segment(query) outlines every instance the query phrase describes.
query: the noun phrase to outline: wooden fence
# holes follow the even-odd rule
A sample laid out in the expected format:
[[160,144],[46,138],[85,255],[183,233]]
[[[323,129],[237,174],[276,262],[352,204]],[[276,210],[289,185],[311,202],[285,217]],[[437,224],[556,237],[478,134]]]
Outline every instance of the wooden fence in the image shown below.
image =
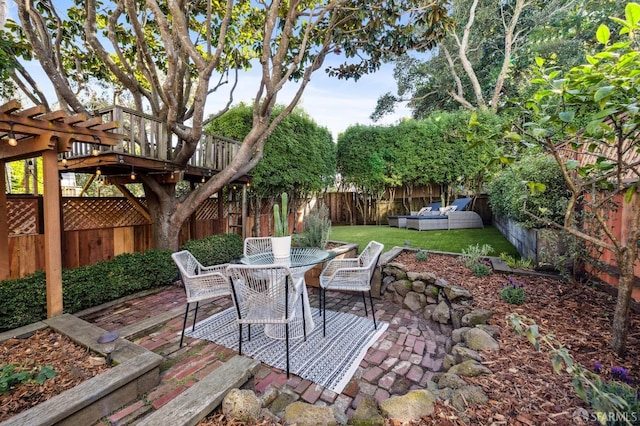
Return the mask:
[[[126,198],[84,198],[71,197],[62,199],[63,219],[62,257],[63,267],[70,268],[91,264],[112,258],[120,253],[140,252],[150,249],[152,245],[151,225]],[[9,196],[7,201],[8,207],[10,278],[19,278],[39,270],[44,270],[44,237],[42,233],[42,198],[37,196]],[[218,204],[216,199],[209,199],[183,227],[180,234],[180,242],[226,232],[226,219],[218,220]]]
[[[152,232],[151,225],[126,198],[114,197],[62,197],[63,234],[62,249],[63,268],[72,268],[110,259],[121,253],[142,252],[152,247]],[[40,196],[20,195],[8,195],[8,207],[9,251],[10,265],[9,278],[23,277],[38,270],[44,270],[44,241],[42,225],[42,200]],[[316,203],[325,203],[328,207],[333,225],[350,225],[352,216],[355,224],[364,224],[365,220],[356,205],[358,201],[356,193],[326,193],[322,199],[296,200],[298,210],[289,217],[290,228],[300,233],[304,217]],[[228,216],[231,209],[226,204],[220,217],[218,212],[219,206],[217,199],[208,199],[182,228],[180,234],[180,243],[222,233],[240,230],[229,228]],[[271,236],[272,221],[270,204],[265,200],[259,207],[259,214],[255,214],[255,206],[250,206],[244,225],[248,236]],[[377,218],[381,224],[387,224],[386,216],[403,212],[401,199],[394,202],[383,200],[377,203],[368,201],[366,223],[375,225]],[[486,206],[486,201],[479,200],[477,206]],[[490,218],[490,210],[481,216]],[[256,226],[256,220],[260,220],[260,227]],[[475,211],[482,212],[484,208],[480,207]]]

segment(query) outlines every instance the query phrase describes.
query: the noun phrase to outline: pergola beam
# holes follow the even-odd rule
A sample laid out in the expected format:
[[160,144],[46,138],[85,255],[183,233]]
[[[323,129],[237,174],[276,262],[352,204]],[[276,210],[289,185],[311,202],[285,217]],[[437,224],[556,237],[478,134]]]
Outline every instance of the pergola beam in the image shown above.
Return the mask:
[[[104,131],[118,127],[118,122],[103,123],[101,117],[87,119],[85,115],[80,114],[69,117],[66,113],[56,112],[48,113],[42,105],[20,111],[22,107],[18,101],[13,100],[0,106],[0,165],[3,169],[0,175],[0,245],[8,246],[8,231],[6,185],[4,170],[5,163],[12,160],[42,156],[44,173],[44,240],[47,306],[47,316],[51,317],[63,314],[62,279],[62,230],[60,192],[60,184],[58,170],[58,153],[70,150],[73,142],[98,143],[102,145],[117,145],[125,135],[111,133]],[[8,250],[0,250],[0,279],[8,278],[10,262]],[[19,141],[17,146],[9,146],[9,133]]]

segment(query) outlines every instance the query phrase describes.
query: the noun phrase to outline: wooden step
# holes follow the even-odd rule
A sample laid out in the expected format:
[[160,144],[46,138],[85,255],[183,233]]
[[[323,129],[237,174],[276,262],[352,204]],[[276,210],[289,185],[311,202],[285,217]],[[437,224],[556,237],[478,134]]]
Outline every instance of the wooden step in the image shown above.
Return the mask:
[[236,355],[203,379],[157,410],[137,423],[138,426],[172,426],[195,425],[219,405],[224,397],[231,389],[238,388],[248,381],[260,367],[260,362],[256,360],[242,356]]

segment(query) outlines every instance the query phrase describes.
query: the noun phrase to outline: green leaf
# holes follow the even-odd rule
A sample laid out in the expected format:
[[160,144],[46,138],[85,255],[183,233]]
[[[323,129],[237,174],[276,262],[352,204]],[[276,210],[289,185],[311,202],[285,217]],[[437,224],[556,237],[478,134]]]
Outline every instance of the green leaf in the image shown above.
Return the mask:
[[469,120],[469,125],[470,127],[479,125],[478,116],[476,111],[474,111],[471,115],[470,119]]
[[596,35],[597,40],[601,43],[606,45],[609,41],[610,37],[610,32],[609,28],[605,25],[601,24],[597,30]]
[[515,132],[509,132],[505,135],[505,139],[507,139],[518,142],[522,140],[522,139],[521,135]]
[[607,97],[615,90],[615,86],[606,86],[599,88],[596,92],[593,99],[597,102],[599,102],[603,99]]
[[625,16],[628,23],[632,26],[638,27],[640,20],[640,4],[636,3],[628,3],[625,8]]
[[542,67],[544,65],[545,61],[544,59],[540,57],[536,57],[535,60],[537,66]]
[[575,116],[575,112],[573,111],[565,111],[558,114],[559,118],[564,122],[567,123],[571,122],[574,118]]
[[636,190],[637,182],[636,183],[630,186],[625,193],[624,199],[626,203],[630,203],[634,194],[635,194]]

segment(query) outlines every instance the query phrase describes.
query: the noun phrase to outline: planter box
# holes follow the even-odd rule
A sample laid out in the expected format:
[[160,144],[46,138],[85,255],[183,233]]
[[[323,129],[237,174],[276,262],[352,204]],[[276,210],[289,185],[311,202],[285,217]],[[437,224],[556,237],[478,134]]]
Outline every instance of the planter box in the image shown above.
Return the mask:
[[553,265],[555,259],[565,254],[565,249],[562,243],[561,232],[553,229],[522,229],[518,223],[508,218],[500,217],[495,217],[493,221],[494,225],[501,233],[516,249],[522,258],[527,258],[531,259],[536,267]]
[[[359,245],[350,243],[346,243],[334,241],[330,241],[331,244],[342,244],[329,250],[336,253],[335,258],[354,258],[358,256]],[[319,277],[324,267],[326,262],[316,265],[310,270],[306,272],[305,279],[307,286],[315,287],[319,287]]]
[[[158,355],[124,339],[118,338],[116,349],[112,354],[113,360],[117,365],[105,372],[86,381],[3,422],[2,426],[11,425],[86,425],[93,424],[105,415],[135,400],[159,384],[160,380],[159,368],[163,358]],[[66,314],[0,334],[0,341],[13,337],[27,336],[37,330],[48,327],[67,336],[77,343],[99,353],[97,338],[106,331],[71,315]]]

